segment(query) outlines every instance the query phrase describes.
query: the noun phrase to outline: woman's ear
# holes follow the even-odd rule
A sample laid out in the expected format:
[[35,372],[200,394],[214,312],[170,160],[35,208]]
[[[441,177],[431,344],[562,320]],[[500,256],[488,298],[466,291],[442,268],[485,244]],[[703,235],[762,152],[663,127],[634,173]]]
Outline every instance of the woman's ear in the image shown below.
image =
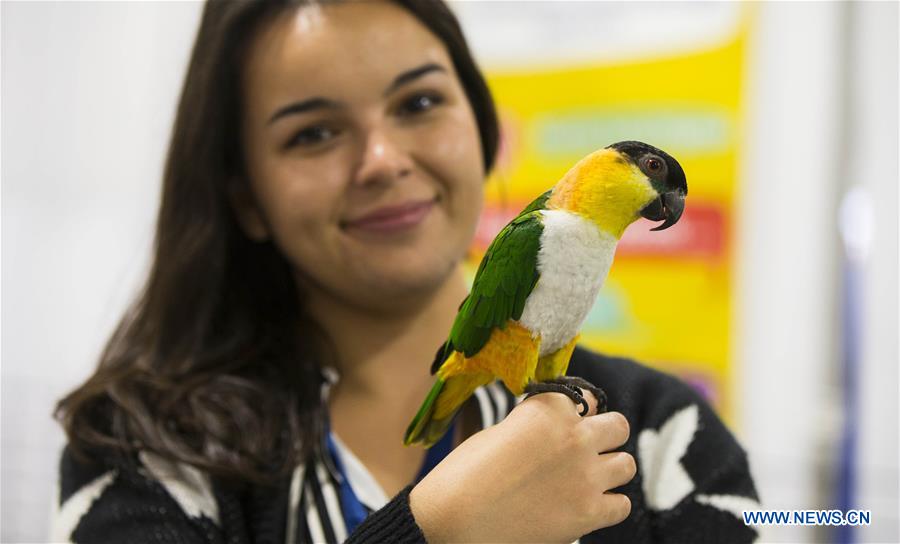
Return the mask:
[[245,181],[234,177],[228,184],[228,195],[230,203],[241,229],[247,237],[256,242],[262,242],[271,238],[268,226],[252,192]]

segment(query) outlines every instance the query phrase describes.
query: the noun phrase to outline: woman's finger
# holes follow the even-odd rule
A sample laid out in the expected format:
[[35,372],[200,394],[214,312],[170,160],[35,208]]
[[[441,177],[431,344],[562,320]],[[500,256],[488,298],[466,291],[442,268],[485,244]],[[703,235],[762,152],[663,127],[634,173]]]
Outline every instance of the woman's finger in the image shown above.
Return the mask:
[[622,446],[628,440],[630,433],[630,427],[626,418],[620,412],[607,412],[602,414],[587,417],[582,421],[583,429],[591,435],[594,446],[598,452],[605,452],[610,451]]
[[632,480],[636,474],[637,467],[633,456],[626,452],[611,452],[598,455],[597,472],[597,483],[602,489],[607,490],[612,489],[626,484]]
[[632,505],[628,496],[620,493],[612,493],[606,492],[600,499],[599,510],[602,516],[596,520],[597,528],[607,527],[618,524],[626,519],[630,514]]

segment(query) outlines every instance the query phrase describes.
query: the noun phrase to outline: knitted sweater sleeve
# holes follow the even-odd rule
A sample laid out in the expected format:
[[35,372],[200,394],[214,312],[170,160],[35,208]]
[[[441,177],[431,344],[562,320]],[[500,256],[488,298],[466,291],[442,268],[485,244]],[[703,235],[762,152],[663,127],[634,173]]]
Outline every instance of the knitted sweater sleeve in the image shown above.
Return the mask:
[[346,540],[347,544],[363,544],[389,542],[399,544],[424,544],[426,541],[420,528],[417,524],[410,509],[409,496],[412,486],[407,486],[384,507],[368,516]]

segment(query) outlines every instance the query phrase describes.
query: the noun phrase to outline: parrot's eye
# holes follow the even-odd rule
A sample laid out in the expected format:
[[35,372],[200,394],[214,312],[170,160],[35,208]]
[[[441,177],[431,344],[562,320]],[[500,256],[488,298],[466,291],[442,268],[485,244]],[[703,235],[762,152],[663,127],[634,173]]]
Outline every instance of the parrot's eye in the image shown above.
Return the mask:
[[650,176],[657,177],[665,172],[666,166],[662,159],[654,155],[650,155],[642,159],[643,170]]

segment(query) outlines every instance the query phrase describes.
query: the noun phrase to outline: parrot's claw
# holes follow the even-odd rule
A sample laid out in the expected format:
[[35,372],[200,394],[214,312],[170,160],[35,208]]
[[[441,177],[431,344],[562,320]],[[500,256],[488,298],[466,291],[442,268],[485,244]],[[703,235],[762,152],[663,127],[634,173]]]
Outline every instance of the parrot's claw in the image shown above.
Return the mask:
[[582,394],[580,389],[577,387],[555,382],[555,380],[544,382],[532,382],[527,385],[525,389],[526,395],[526,399],[538,394],[550,392],[556,392],[561,393],[569,397],[575,404],[580,405],[582,409],[580,415],[583,416],[588,412],[588,405]]
[[584,389],[593,393],[598,402],[598,414],[607,412],[607,397],[604,391],[583,378],[572,376],[559,376],[561,377],[541,382],[531,382],[525,387],[526,399],[537,394],[549,392],[556,392],[561,393],[567,396],[577,405],[581,405],[581,410],[580,414],[582,417],[586,415],[589,409],[587,402],[584,398],[581,390]]
[[604,390],[596,386],[590,382],[580,377],[574,376],[562,376],[560,377],[549,381],[562,383],[590,391],[594,395],[598,402],[597,413],[601,414],[606,412],[608,408],[607,403],[607,396]]

